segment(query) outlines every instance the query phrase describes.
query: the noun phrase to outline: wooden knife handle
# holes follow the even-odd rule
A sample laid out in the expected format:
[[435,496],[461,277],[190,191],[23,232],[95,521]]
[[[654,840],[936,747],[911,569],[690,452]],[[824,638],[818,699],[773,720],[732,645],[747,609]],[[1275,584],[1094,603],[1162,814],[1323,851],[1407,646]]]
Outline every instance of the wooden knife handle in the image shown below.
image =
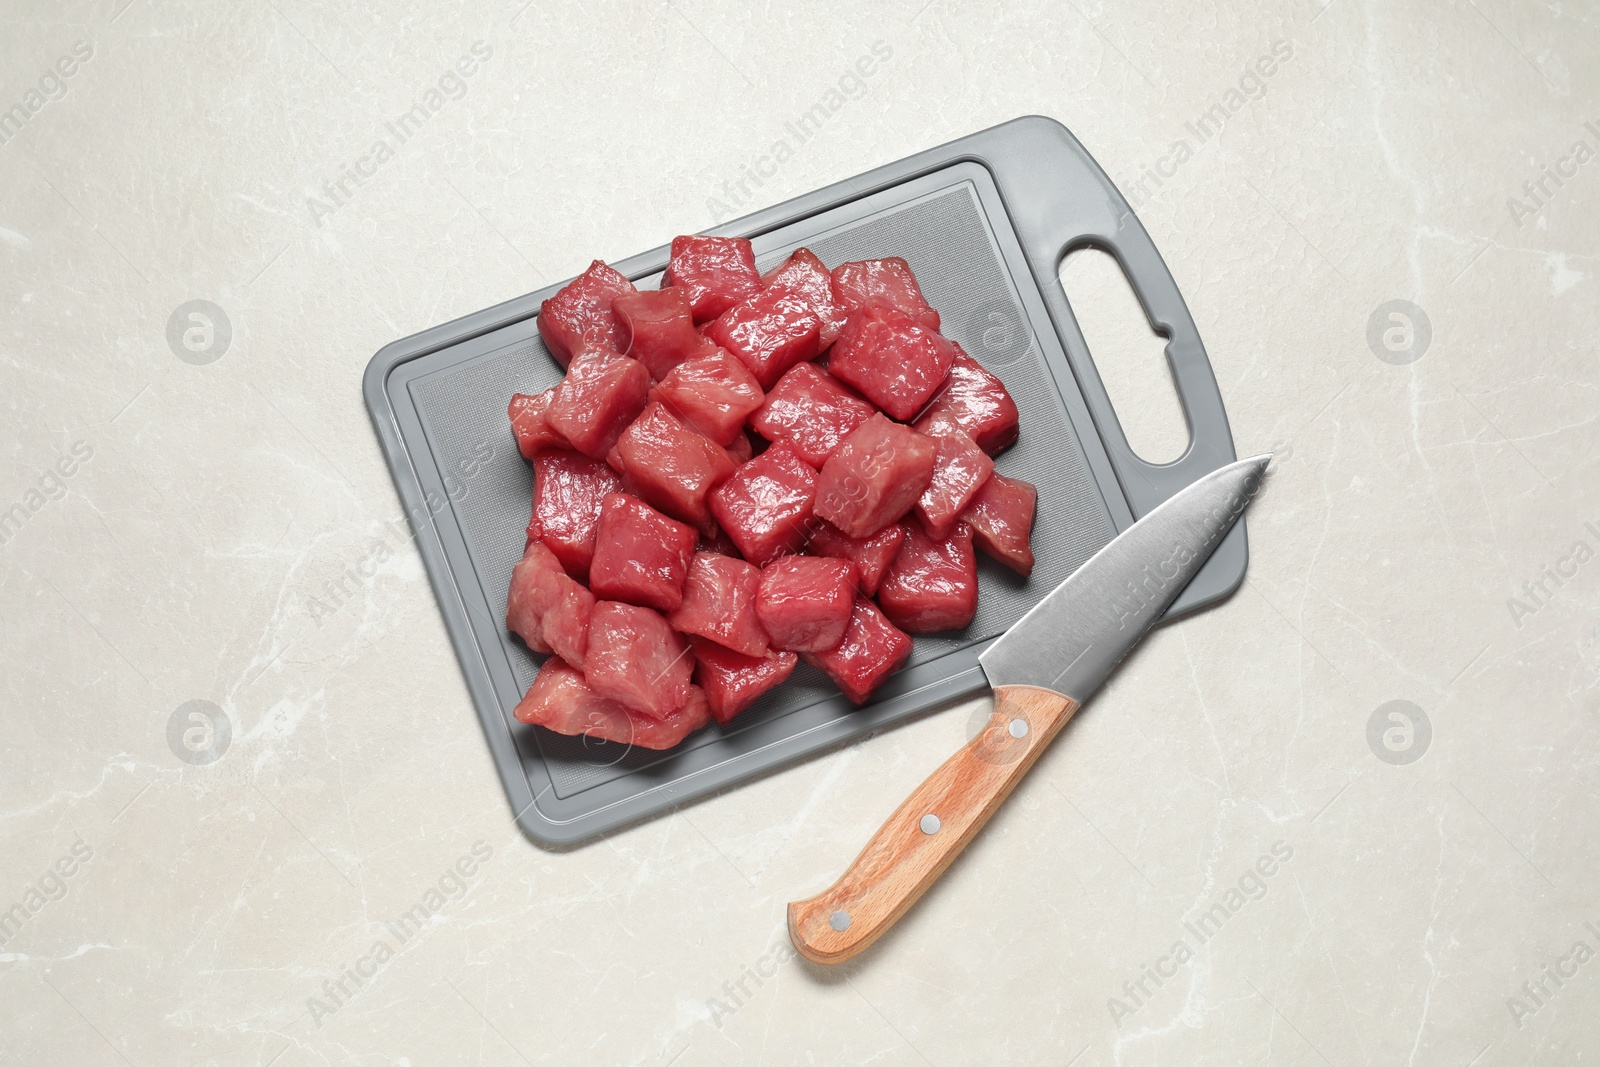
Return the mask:
[[996,689],[994,710],[986,728],[944,763],[890,816],[839,880],[823,894],[787,905],[791,940],[802,956],[816,963],[831,964],[850,959],[873,943],[914,904],[976,834],[1031,767],[1034,761],[1080,706],[1074,700],[1049,690],[1028,686],[1009,686]]

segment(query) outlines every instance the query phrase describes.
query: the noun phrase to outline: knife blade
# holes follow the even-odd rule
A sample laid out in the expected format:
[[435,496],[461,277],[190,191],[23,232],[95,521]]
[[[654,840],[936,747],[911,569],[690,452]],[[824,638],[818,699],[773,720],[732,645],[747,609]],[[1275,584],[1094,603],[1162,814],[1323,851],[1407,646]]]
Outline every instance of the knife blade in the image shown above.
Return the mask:
[[802,956],[827,965],[850,959],[878,939],[912,906],[989,819],[1064,725],[1164,613],[1229,532],[1261,484],[1271,455],[1262,455],[1228,464],[1196,480],[1123,531],[1040,601],[978,657],[995,694],[995,708],[986,727],[937,770],[886,821],[839,880],[821,894],[788,905],[789,937]]

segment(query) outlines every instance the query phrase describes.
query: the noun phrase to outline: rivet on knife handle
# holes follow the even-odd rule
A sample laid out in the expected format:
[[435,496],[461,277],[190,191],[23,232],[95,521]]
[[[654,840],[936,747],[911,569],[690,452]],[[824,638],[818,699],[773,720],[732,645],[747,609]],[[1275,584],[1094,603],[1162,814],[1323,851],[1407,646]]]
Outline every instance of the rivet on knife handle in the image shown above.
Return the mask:
[[821,895],[788,905],[788,926],[795,949],[812,962],[831,964],[850,959],[875,941],[916,902],[993,814],[1080,705],[1066,696],[1034,686],[1004,686],[995,691],[995,709],[986,727],[937,770],[892,814],[838,881]]

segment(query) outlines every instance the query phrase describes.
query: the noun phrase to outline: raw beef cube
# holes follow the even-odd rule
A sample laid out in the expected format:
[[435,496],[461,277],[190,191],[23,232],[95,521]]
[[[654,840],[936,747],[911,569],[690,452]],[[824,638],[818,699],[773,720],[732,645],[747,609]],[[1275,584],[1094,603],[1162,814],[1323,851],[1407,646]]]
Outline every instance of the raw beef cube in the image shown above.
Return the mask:
[[926,329],[905,313],[891,307],[871,306],[854,312],[829,355],[829,373],[852,386],[894,418],[907,421],[916,416],[941,387],[956,357],[954,346],[935,330]]
[[706,328],[705,336],[735,355],[751,370],[763,389],[770,389],[784,372],[794,365],[814,358],[819,353],[822,319],[804,298],[785,290],[763,290],[723,313]]
[[681,363],[663,377],[651,395],[668,406],[677,417],[721,446],[730,446],[741,433],[744,421],[763,404],[764,394],[758,382],[744,364],[722,349],[709,347],[705,352]]
[[594,548],[595,532],[604,496],[621,488],[620,478],[605,464],[573,452],[546,452],[534,457],[535,487],[534,520],[538,525],[540,537],[570,575],[582,581],[587,581]]
[[[520,636],[532,651],[548,655],[552,650],[543,637],[541,605],[535,603],[536,597],[534,590],[544,568],[546,557],[559,571],[560,565],[543,545],[531,540],[525,548],[525,555],[513,569],[509,591],[506,615],[506,628]],[[536,554],[534,548],[543,549],[543,555]]]
[[978,582],[971,529],[960,524],[952,535],[942,540],[934,540],[914,524],[907,524],[907,537],[881,584],[877,599],[884,613],[893,623],[909,633],[928,633],[965,628],[971,621],[977,608]]
[[960,428],[991,456],[998,454],[1015,441],[1018,435],[1018,409],[1002,382],[956,345],[955,358],[943,386],[934,396],[915,425],[916,430],[932,436],[940,436],[949,428]]
[[916,504],[916,512],[930,537],[940,541],[948,536],[964,510],[993,472],[994,461],[963,431],[953,429],[937,439],[938,449],[932,480]]
[[820,467],[848,434],[870,418],[876,412],[872,406],[815,364],[803,363],[788,370],[767,395],[764,402],[751,418],[751,425],[768,440],[786,442],[810,465]]
[[570,581],[555,556],[542,543],[534,542],[525,547],[524,557],[513,567],[506,612],[506,628],[522,637],[530,646],[542,640],[542,618],[550,603],[543,598],[540,579],[546,572],[553,571]]
[[675,517],[700,526],[711,517],[706,504],[707,492],[734,472],[735,464],[720,446],[684,424],[659,401],[652,401],[617,441],[617,451],[628,481],[646,501]]
[[618,346],[618,350],[644,364],[653,379],[659,381],[674,367],[705,346],[705,340],[695,329],[685,291],[677,288],[641,291],[617,298],[612,305],[627,337],[626,346]]
[[797,551],[805,541],[816,497],[816,472],[785,445],[776,444],[741,467],[711,494],[710,508],[717,521],[748,561],[761,566],[781,554]]
[[702,638],[691,638],[696,660],[695,678],[704,693],[712,715],[719,724],[725,725],[753,703],[762,695],[787,679],[797,664],[797,656],[791,652],[773,652],[760,657],[749,657]]
[[904,527],[897,523],[886,527],[869,538],[857,539],[846,536],[828,522],[818,522],[806,549],[815,555],[848,560],[855,565],[857,584],[863,594],[870,597],[876,595],[883,576],[896,555],[906,535]]
[[726,450],[730,458],[738,465],[748,462],[754,455],[754,446],[747,432],[742,432],[735,435],[731,443],[727,446]]
[[756,597],[761,578],[760,570],[748,562],[727,555],[702,551],[695,554],[691,562],[680,606],[668,616],[669,624],[679,633],[697,635],[748,656],[759,657],[768,651],[768,638],[756,615]]
[[846,437],[823,467],[817,481],[816,512],[850,538],[868,538],[906,515],[931,481],[937,453],[937,442],[877,413]]
[[992,558],[1024,576],[1030,575],[1035,561],[1029,539],[1035,518],[1037,491],[1031,483],[994,474],[980,489],[961,517],[963,522],[971,527],[977,547]]
[[835,297],[849,313],[873,304],[896,308],[914,317],[926,328],[937,331],[940,327],[939,315],[927,303],[907,262],[900,256],[843,263],[831,272]]
[[553,358],[565,368],[584,347],[601,346],[621,351],[626,341],[625,329],[613,310],[613,299],[636,292],[631,281],[601,261],[596,259],[585,272],[542,303],[537,322],[540,335]]
[[514,394],[509,406],[508,412],[515,439],[520,453],[526,459],[531,460],[541,451],[552,448],[567,448],[567,443],[549,424],[546,416],[555,393],[555,386],[536,395]]
[[507,606],[507,627],[517,633],[536,651],[553,651],[563,659],[581,669],[584,665],[589,621],[596,599],[582,584],[568,576],[555,556],[546,546],[536,541],[527,546],[524,558],[514,567]]
[[[689,689],[689,696],[683,707],[670,715],[667,721],[668,725],[681,716],[690,723],[684,733],[691,732],[710,724],[713,720],[706,695],[699,685],[690,684]],[[691,649],[690,658],[694,658]]]
[[739,553],[738,548],[723,530],[713,522],[714,529],[709,532],[705,529],[701,529],[697,551],[733,557],[737,557]]
[[830,273],[824,264],[807,248],[799,248],[778,268],[762,278],[769,290],[787,291],[801,297],[816,311],[821,321],[820,347],[825,349],[833,343],[848,316],[848,311],[834,295]]
[[904,664],[912,650],[912,639],[892,624],[869,599],[859,597],[855,600],[849,625],[841,642],[830,650],[804,654],[805,660],[825,673],[854,703],[863,704],[875,689]]
[[642,364],[605,349],[589,349],[574,360],[556,391],[547,413],[548,424],[577,450],[595,459],[603,459],[625,429],[644,409],[649,389],[649,374]]
[[760,290],[761,282],[750,243],[747,239],[699,235],[675,237],[672,242],[669,264],[661,282],[662,287],[677,287],[685,290],[695,323],[708,322]]
[[679,607],[696,542],[695,530],[664,515],[648,505],[623,493],[610,493],[604,498],[596,532],[593,559],[590,569],[590,587],[596,596],[670,612]]
[[601,599],[591,615],[588,653],[584,676],[591,689],[639,713],[661,721],[688,702],[694,659],[685,640],[675,633],[659,613],[644,607]]
[[515,716],[521,722],[543,726],[561,734],[590,736],[609,741],[659,750],[674,747],[690,734],[711,722],[711,711],[705,696],[692,686],[683,707],[659,720],[630,712],[624,705],[598,694],[586,683],[582,674],[555,656],[546,661],[528,692],[515,709]]
[[836,645],[843,637],[852,612],[856,582],[854,565],[846,560],[795,555],[778,558],[763,568],[755,603],[756,614],[776,649],[800,652],[824,651]]
[[[544,594],[555,601],[543,617],[543,636],[554,653],[580,669],[586,664],[589,624],[596,598],[583,586],[561,572],[547,575],[542,583]],[[563,586],[558,583],[563,581],[572,584]]]

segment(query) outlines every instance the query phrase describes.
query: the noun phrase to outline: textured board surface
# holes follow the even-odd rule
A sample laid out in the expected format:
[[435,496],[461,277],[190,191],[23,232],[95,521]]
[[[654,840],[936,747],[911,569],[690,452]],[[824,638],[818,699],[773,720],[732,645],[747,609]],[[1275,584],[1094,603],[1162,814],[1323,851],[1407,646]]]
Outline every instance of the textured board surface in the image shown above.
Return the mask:
[[[916,168],[868,193],[856,183],[815,194],[817,205],[784,205],[726,228],[751,237],[763,271],[803,244],[832,266],[850,259],[899,254],[910,262],[946,333],[1003,380],[1020,406],[1021,440],[997,460],[997,470],[1039,487],[1035,572],[1026,581],[980,556],[980,610],[965,632],[917,638],[911,663],[864,709],[855,708],[808,665],[724,730],[708,728],[667,754],[560,735],[516,723],[511,711],[537,671],[539,660],[503,628],[509,574],[522,552],[532,472],[514,449],[500,448],[469,480],[457,478],[489,444],[509,438],[505,407],[513,392],[538,392],[562,375],[538,338],[534,315],[547,290],[447,326],[383,350],[368,370],[369,403],[376,369],[380,403],[372,409],[381,436],[391,415],[399,452],[385,441],[403,496],[409,474],[422,497],[439,501],[419,541],[518,818],[532,836],[549,842],[579,839],[982,688],[975,654],[1150,504],[1140,508],[1129,486],[1160,487],[1156,502],[1204,470],[1119,465],[1095,410],[1097,380],[1092,374],[1051,268],[1044,286],[1002,192],[1000,167],[953,155],[943,166]],[[646,289],[656,285],[666,253],[659,249],[616,265]],[[1139,289],[1138,262],[1124,259],[1131,279]],[[1228,441],[1210,467],[1232,457]],[[1138,224],[1123,212],[1118,231]]]

